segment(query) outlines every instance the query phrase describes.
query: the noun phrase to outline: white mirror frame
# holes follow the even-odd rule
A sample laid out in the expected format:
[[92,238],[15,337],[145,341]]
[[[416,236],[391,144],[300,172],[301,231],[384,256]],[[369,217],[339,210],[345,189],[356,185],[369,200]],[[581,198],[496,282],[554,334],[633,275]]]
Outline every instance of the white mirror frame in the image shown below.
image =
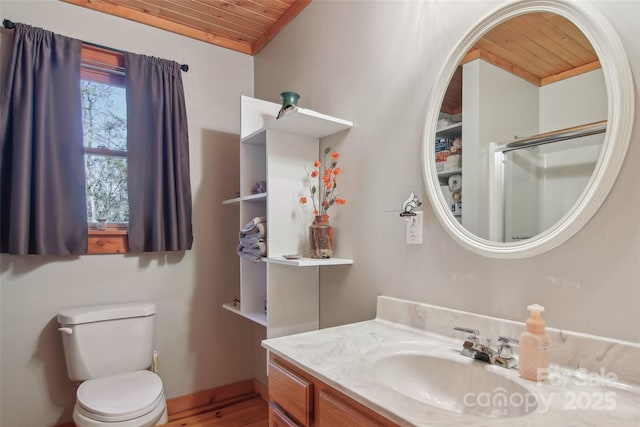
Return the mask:
[[[594,8],[581,2],[566,2],[555,0],[525,0],[507,5],[487,15],[470,31],[460,41],[444,63],[435,86],[430,96],[422,147],[423,176],[428,196],[437,217],[449,234],[459,243],[473,252],[492,258],[523,258],[538,255],[552,249],[565,242],[582,228],[600,207],[614,184],[626,154],[632,130],[634,113],[634,94],[632,77],[626,53],[616,32],[606,19]],[[575,24],[584,34],[594,47],[602,66],[607,93],[608,111],[608,123],[601,154],[591,177],[578,201],[556,224],[538,235],[523,241],[503,243],[480,238],[464,228],[453,216],[442,194],[438,180],[435,159],[435,135],[440,107],[450,80],[460,62],[469,49],[487,32],[508,19],[524,14],[535,12],[550,12],[563,16]]]

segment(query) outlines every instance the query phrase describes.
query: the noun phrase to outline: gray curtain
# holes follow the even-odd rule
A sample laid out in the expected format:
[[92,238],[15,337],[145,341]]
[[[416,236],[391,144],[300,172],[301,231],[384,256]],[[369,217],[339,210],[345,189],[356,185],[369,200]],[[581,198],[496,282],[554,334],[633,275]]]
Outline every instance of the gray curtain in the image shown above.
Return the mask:
[[14,32],[6,32],[5,36],[13,36],[13,47],[2,84],[0,106],[0,252],[15,254],[66,255],[87,253],[87,219],[80,80],[81,42],[37,28],[17,23]]
[[183,251],[191,248],[193,239],[191,217],[192,211],[187,120],[180,65],[176,62],[125,52],[127,112],[129,214],[129,252],[165,251]]

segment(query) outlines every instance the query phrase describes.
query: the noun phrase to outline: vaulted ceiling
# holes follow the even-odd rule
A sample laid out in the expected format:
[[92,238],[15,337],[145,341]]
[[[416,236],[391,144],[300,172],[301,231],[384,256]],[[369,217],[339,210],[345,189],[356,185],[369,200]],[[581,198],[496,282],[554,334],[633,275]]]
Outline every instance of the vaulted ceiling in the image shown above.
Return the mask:
[[73,4],[152,26],[250,55],[255,55],[312,1],[310,0],[61,0],[67,3]]
[[[312,0],[61,0],[69,3],[145,24],[250,55],[256,54],[309,4]],[[600,67],[596,53],[588,40],[578,28],[566,19],[554,13],[530,13],[513,18],[495,27],[481,38],[463,59],[462,63],[479,58],[505,69],[539,86]],[[451,109],[461,105],[461,72],[456,72],[445,103],[452,105]]]
[[[461,65],[479,58],[484,60],[538,86],[542,86],[600,68],[601,66],[594,48],[579,28],[562,16],[547,12],[536,12],[514,17],[490,30],[473,46],[462,60]],[[442,111],[452,114],[460,112],[462,108],[462,70],[460,66],[453,76],[443,102]]]

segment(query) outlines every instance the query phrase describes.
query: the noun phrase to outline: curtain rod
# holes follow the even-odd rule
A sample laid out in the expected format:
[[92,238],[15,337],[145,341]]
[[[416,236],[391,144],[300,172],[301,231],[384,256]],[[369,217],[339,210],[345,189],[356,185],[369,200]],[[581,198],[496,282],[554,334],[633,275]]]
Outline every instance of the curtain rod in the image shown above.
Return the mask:
[[[84,41],[82,43],[90,46],[99,48],[116,52],[123,54],[127,52],[112,48],[106,46],[93,43]],[[16,24],[12,21],[4,18],[3,23],[4,28],[9,29],[14,29]],[[181,64],[180,67],[182,71],[186,72],[189,70],[189,66],[186,64]]]
[[572,139],[584,136],[587,136],[606,132],[607,120],[601,121],[545,133],[529,137],[517,139],[517,140],[507,144],[503,147],[503,152],[511,151],[523,148]]

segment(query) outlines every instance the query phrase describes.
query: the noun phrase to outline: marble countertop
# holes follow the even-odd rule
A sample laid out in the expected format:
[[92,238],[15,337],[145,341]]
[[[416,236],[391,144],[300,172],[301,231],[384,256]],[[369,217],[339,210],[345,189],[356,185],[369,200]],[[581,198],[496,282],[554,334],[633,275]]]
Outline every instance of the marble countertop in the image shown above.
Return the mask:
[[[262,346],[276,355],[298,366],[315,377],[402,426],[542,426],[640,426],[640,385],[626,384],[608,376],[604,367],[595,372],[585,370],[579,371],[552,364],[550,379],[540,384],[520,378],[517,370],[497,367],[459,355],[463,340],[380,318],[380,305],[378,319],[294,335],[264,340]],[[451,359],[462,364],[473,364],[473,369],[483,369],[512,380],[537,397],[537,407],[528,414],[514,417],[490,417],[451,411],[427,404],[401,394],[377,380],[374,362],[382,356],[399,351],[420,353],[435,357]],[[526,407],[525,398],[515,403]]]

